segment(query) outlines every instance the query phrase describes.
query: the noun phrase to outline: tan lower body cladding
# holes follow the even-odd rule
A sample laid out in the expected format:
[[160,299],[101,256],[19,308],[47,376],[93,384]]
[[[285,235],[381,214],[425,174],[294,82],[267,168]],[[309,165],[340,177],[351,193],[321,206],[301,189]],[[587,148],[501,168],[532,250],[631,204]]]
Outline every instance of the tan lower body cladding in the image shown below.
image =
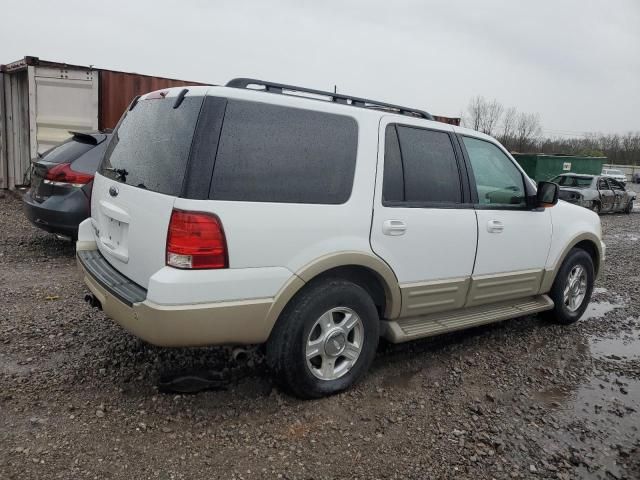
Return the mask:
[[545,311],[553,308],[553,301],[546,295],[538,295],[534,296],[464,308],[444,312],[428,314],[422,316],[401,318],[395,321],[382,321],[381,335],[391,342],[398,343],[459,330]]
[[545,276],[543,270],[529,270],[516,272],[407,284],[401,286],[402,306],[400,318],[390,321],[383,321],[382,335],[390,341],[395,343],[444,333],[543,311],[553,308],[553,302],[545,295],[540,295],[542,281]]
[[536,295],[540,292],[543,270],[529,270],[525,271],[453,279],[401,285],[402,307],[400,318],[424,315],[428,314],[493,303]]

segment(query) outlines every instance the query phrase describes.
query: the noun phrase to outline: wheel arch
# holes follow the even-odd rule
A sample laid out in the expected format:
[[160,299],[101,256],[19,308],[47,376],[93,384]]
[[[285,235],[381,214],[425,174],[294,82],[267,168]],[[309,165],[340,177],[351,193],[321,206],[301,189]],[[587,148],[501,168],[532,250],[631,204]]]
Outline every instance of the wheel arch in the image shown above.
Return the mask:
[[599,277],[602,271],[603,265],[603,257],[602,246],[599,238],[594,233],[586,232],[573,237],[558,257],[552,268],[545,270],[540,291],[540,293],[547,293],[551,288],[559,270],[570,251],[574,248],[579,248],[587,252],[592,259],[594,266],[595,274],[595,278]]
[[401,294],[397,278],[389,266],[383,261],[373,255],[361,252],[348,251],[333,254],[318,258],[299,269],[279,291],[267,316],[267,322],[274,325],[289,302],[306,286],[310,283],[332,276],[349,279],[360,285],[368,291],[383,317],[388,318],[395,318],[400,314],[401,302]]

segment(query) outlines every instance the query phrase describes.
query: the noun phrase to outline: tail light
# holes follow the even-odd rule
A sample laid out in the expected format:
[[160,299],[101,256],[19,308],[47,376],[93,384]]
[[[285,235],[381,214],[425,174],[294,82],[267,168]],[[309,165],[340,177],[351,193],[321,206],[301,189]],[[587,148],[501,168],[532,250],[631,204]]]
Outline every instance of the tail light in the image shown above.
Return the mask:
[[182,269],[215,269],[228,268],[228,253],[225,235],[220,219],[214,214],[199,212],[190,212],[174,209],[172,213],[168,231],[166,251],[166,265]]
[[67,186],[82,187],[93,180],[93,175],[76,171],[71,169],[71,165],[68,163],[61,163],[48,170],[45,176],[44,183],[60,186]]

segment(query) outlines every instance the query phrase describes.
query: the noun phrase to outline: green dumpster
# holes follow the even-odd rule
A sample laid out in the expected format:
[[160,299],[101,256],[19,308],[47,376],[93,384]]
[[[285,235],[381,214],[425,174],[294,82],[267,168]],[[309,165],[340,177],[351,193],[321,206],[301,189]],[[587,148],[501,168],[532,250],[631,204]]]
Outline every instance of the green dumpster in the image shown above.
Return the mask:
[[603,164],[606,163],[607,157],[594,157],[563,155],[527,154],[514,153],[512,155],[525,171],[529,177],[536,181],[547,180],[564,173],[575,173],[597,175],[601,173]]

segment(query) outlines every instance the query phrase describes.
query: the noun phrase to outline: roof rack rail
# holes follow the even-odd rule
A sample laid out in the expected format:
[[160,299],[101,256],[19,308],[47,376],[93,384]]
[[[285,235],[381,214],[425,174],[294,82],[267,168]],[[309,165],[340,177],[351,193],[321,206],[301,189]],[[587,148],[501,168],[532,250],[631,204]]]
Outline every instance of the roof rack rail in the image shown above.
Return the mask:
[[[420,110],[353,96],[301,87],[249,78],[234,78],[225,85],[228,87],[250,89],[248,88],[253,85],[264,88],[256,90],[279,94],[286,94],[285,91],[306,93],[311,95],[329,97],[328,100],[332,102],[364,108],[387,110],[404,115],[433,120],[435,119],[430,113]],[[310,98],[318,99],[314,97],[306,97]]]

